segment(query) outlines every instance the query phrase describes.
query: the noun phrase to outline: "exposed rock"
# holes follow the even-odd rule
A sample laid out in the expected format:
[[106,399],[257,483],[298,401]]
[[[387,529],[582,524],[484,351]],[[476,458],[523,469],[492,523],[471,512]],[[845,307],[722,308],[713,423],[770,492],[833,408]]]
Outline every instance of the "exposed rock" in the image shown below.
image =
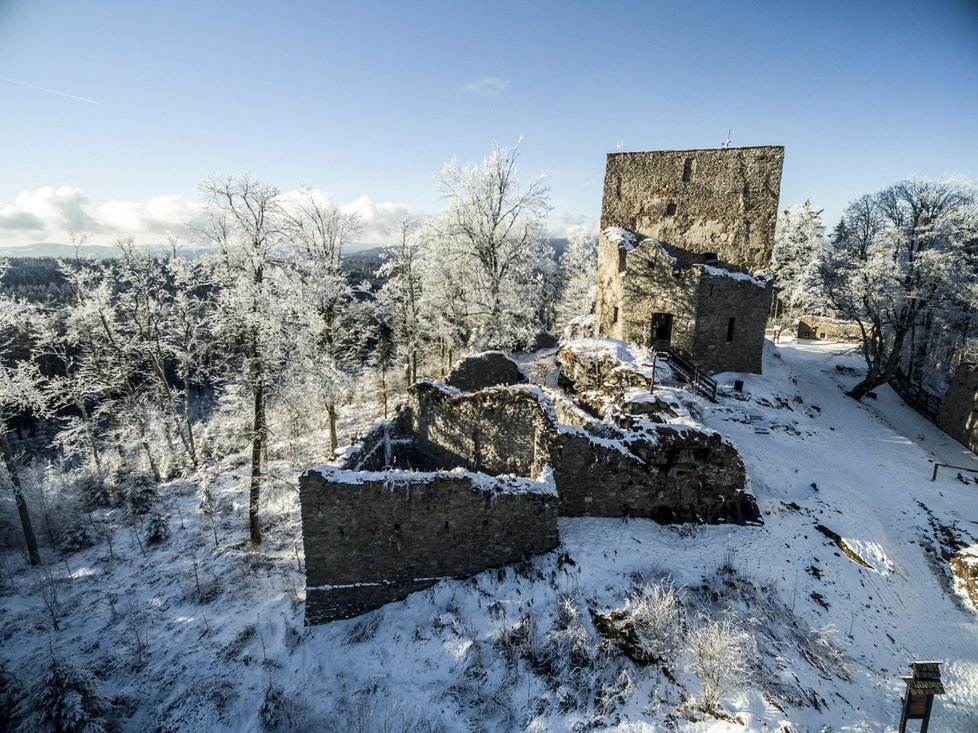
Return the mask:
[[954,554],[950,560],[951,569],[957,581],[968,596],[976,609],[978,609],[978,545],[973,545]]
[[501,352],[495,351],[470,355],[457,364],[455,368],[445,380],[445,384],[465,392],[474,392],[490,387],[527,383],[527,379],[514,361]]

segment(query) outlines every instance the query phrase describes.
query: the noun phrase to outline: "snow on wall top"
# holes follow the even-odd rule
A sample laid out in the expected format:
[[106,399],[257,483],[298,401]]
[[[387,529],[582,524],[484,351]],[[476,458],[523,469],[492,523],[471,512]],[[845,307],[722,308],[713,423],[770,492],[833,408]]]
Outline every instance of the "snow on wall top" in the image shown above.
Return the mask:
[[604,234],[607,239],[617,244],[621,250],[630,251],[634,248],[638,238],[636,234],[626,229],[619,227],[609,227],[604,230]]
[[734,271],[710,265],[702,265],[704,274],[711,277],[725,277],[737,280],[749,282],[761,288],[766,287],[766,283],[759,279],[742,272]]
[[533,494],[557,497],[557,492],[553,477],[553,472],[548,463],[536,479],[521,477],[514,474],[492,475],[458,468],[426,472],[397,469],[390,469],[379,471],[364,471],[338,468],[329,464],[308,469],[303,474],[318,473],[329,483],[340,483],[348,485],[360,485],[370,483],[383,483],[392,491],[407,488],[414,484],[428,483],[441,479],[467,478],[473,489],[492,495],[510,495]]

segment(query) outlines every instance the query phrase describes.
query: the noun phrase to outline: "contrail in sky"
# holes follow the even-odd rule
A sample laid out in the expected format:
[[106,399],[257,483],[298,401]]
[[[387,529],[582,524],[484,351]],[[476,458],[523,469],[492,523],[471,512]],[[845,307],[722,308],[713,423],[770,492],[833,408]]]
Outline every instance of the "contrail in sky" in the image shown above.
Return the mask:
[[22,86],[49,93],[66,97],[91,104],[98,105],[98,101],[67,93],[47,88],[24,82],[18,81],[4,77],[0,77],[4,81]]

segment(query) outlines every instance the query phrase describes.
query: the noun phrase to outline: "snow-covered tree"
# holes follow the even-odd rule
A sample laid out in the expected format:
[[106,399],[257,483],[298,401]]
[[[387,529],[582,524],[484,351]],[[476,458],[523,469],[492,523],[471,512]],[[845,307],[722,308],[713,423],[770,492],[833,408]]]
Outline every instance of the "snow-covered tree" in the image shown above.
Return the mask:
[[480,165],[463,167],[456,159],[446,164],[437,180],[440,192],[448,206],[435,225],[446,249],[444,263],[451,268],[451,275],[462,287],[459,294],[464,300],[464,318],[469,344],[476,348],[512,348],[529,344],[542,327],[540,316],[544,308],[547,280],[552,264],[552,253],[546,242],[544,220],[549,210],[549,190],[542,176],[521,187],[516,165],[519,151],[518,145],[511,148],[495,146]]
[[68,658],[52,650],[43,672],[27,685],[13,713],[21,720],[18,730],[35,732],[50,731],[60,733],[101,733],[106,730],[102,719],[112,708],[111,701],[102,694],[94,675]]
[[978,240],[978,212],[975,189],[971,184],[955,180],[934,181],[911,179],[851,203],[836,229],[832,253],[821,274],[835,312],[858,323],[863,336],[863,354],[867,367],[866,377],[847,392],[857,400],[890,379],[902,365],[906,372],[913,373],[914,341],[928,343],[936,313],[975,313],[975,302],[965,302],[975,281],[975,245]]
[[421,319],[423,292],[420,260],[421,256],[421,239],[416,225],[407,218],[398,223],[398,244],[388,250],[387,257],[377,273],[386,280],[378,295],[377,300],[385,321],[391,329],[391,341],[397,358],[403,366],[406,382],[410,384],[418,380],[418,363],[427,338]]
[[827,241],[821,216],[822,210],[815,208],[809,199],[802,204],[783,210],[778,217],[772,252],[772,270],[776,278],[776,301],[774,309],[775,319],[789,319],[806,312],[822,312],[825,307],[825,296],[819,292],[820,279],[818,275],[827,253]]
[[280,264],[281,248],[285,241],[280,192],[269,183],[246,176],[211,178],[201,184],[200,191],[205,204],[205,219],[198,232],[201,238],[218,246],[222,255],[217,269],[219,325],[228,342],[238,344],[244,350],[242,369],[231,368],[227,371],[246,386],[251,404],[251,473],[249,499],[249,517],[250,537],[253,545],[262,542],[259,514],[263,464],[268,436],[266,401],[275,371],[281,363],[283,346],[280,304],[288,298],[290,290],[281,276]]
[[[10,343],[9,335],[16,326],[30,321],[27,306],[0,296],[0,457],[3,467],[8,476],[25,539],[30,563],[35,565],[40,563],[40,555],[29,512],[22,488],[20,478],[8,438],[9,421],[20,413],[39,407],[40,396],[36,388],[38,377],[36,368],[29,362],[10,363],[5,345]],[[6,261],[0,261],[0,278],[7,269]]]
[[559,262],[560,295],[556,316],[556,329],[561,330],[573,318],[591,313],[593,309],[596,292],[597,278],[597,237],[584,226],[576,226],[569,232],[568,245]]
[[330,447],[334,454],[338,447],[337,408],[351,382],[363,366],[362,349],[368,334],[365,311],[346,275],[339,267],[343,248],[363,232],[363,222],[357,213],[344,213],[334,204],[311,190],[302,189],[284,205],[286,235],[291,242],[292,254],[290,277],[297,296],[287,305],[298,328],[289,365],[291,385],[323,407],[327,415]]

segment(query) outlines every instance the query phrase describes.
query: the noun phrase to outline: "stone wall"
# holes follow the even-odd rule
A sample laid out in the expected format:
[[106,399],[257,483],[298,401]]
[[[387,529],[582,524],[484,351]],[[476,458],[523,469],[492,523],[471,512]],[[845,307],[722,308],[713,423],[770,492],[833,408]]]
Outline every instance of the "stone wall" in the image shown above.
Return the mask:
[[553,549],[558,544],[557,505],[552,483],[510,478],[495,478],[468,473],[356,472],[327,468],[308,471],[299,479],[307,582],[306,597],[306,622],[313,624],[355,616],[434,584],[441,578],[466,576]]
[[[659,346],[667,345],[691,359],[703,370],[710,373],[725,371],[760,373],[766,321],[771,299],[770,287],[739,272],[705,264],[693,261],[688,252],[663,245],[655,240],[646,239],[626,249],[623,254],[624,270],[621,274],[598,271],[601,282],[608,285],[599,299],[597,315],[604,333],[631,343],[653,345],[651,326],[654,313],[672,315],[671,337],[668,342],[655,342]],[[621,245],[604,236],[600,247],[620,249]],[[603,262],[611,262],[612,256],[606,253]]]
[[797,326],[797,337],[805,339],[816,339],[832,341],[838,341],[861,340],[862,336],[858,323],[851,321],[846,321],[807,315],[799,318]]
[[735,448],[716,434],[705,434],[698,431],[661,427],[644,437],[622,435],[618,440],[595,440],[583,430],[562,429],[554,442],[554,481],[560,496],[560,514],[567,516],[643,517],[665,522],[743,523],[759,520],[759,510],[752,496],[742,491],[746,478],[745,466]]
[[513,474],[530,477],[539,476],[548,460],[548,442],[551,422],[533,388],[494,388],[471,394],[453,391],[431,381],[419,383],[412,387],[398,418],[399,432],[410,437],[423,462],[419,467],[426,469],[458,467],[490,474]]
[[724,262],[750,271],[769,267],[778,206],[784,148],[779,146],[740,148],[614,153],[607,156],[600,228],[620,227],[693,252],[714,252]]
[[962,363],[956,370],[940,407],[937,418],[937,424],[939,428],[973,452],[978,453],[978,365],[971,363]]
[[711,275],[710,268],[703,268],[704,274],[700,280],[698,312],[693,346],[689,352],[693,361],[707,373],[732,372],[761,373],[766,322],[771,300],[771,288],[750,279],[734,277],[727,273]]

